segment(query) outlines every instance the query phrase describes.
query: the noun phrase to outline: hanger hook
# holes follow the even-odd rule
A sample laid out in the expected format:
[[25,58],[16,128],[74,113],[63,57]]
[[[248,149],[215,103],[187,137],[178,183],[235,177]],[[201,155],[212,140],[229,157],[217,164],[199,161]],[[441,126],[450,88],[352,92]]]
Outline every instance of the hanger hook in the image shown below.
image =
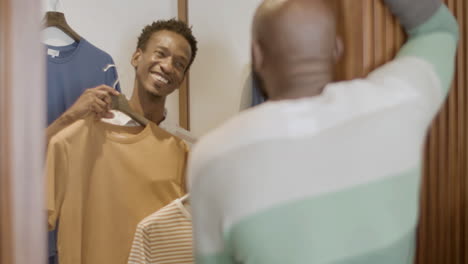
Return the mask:
[[[115,64],[108,64],[107,66],[103,68],[103,71],[106,72],[111,68],[115,68],[117,72],[117,68]],[[118,83],[119,85],[119,79],[117,75],[117,78],[114,83],[113,86],[113,87],[115,90]]]
[[54,7],[54,11],[57,12],[58,11],[57,8],[59,1],[60,0],[56,0],[55,3]]

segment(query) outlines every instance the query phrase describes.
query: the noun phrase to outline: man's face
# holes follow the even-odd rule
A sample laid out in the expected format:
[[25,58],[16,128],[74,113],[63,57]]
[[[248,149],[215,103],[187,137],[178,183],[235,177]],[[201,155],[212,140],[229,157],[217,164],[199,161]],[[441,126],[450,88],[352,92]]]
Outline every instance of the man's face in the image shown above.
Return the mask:
[[136,70],[136,78],[141,88],[155,96],[161,97],[165,97],[170,94],[180,86],[184,78],[186,70],[189,64],[191,56],[191,47],[187,40],[182,36],[174,32],[166,30],[161,30],[153,34],[148,41],[145,50],[138,49],[134,54],[132,58],[132,64]]

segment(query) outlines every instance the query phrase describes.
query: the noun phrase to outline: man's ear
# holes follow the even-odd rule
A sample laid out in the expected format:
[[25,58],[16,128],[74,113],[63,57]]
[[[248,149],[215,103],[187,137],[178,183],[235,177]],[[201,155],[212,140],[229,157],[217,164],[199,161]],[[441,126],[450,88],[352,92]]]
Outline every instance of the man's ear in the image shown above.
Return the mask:
[[342,38],[339,36],[336,37],[334,52],[333,53],[335,63],[338,63],[341,59],[344,53],[344,44]]
[[253,70],[256,72],[261,72],[262,69],[264,65],[264,59],[263,52],[259,43],[255,40],[253,40],[252,43],[251,51],[252,55],[252,62]]
[[143,53],[141,49],[139,47],[134,53],[132,56],[131,61],[132,66],[136,69],[141,59],[142,53]]

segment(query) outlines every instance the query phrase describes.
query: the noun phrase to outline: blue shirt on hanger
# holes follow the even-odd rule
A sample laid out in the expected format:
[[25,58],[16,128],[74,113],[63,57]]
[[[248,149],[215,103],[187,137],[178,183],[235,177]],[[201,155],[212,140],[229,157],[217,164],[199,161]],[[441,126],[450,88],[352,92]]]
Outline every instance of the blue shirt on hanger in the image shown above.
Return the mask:
[[[112,87],[118,76],[115,67],[111,68],[104,73],[104,69],[109,65],[113,65],[114,61],[110,55],[91,44],[87,40],[82,38],[81,40],[70,45],[58,47],[54,46],[46,45],[47,59],[47,124],[49,125],[65,112],[78,98],[86,89],[95,87],[104,84]],[[56,244],[56,230],[49,233],[48,241],[49,251],[49,264],[59,263],[56,258],[57,253]],[[120,86],[116,85],[116,90],[120,91]]]
[[[104,68],[110,64],[115,64],[110,55],[94,46],[83,38],[79,41],[67,46],[57,47],[47,45],[47,122],[50,124],[66,111],[78,98],[87,88],[92,88],[104,84],[112,87],[117,78],[117,73],[115,67],[111,68],[105,73]],[[120,86],[115,87],[120,92]]]

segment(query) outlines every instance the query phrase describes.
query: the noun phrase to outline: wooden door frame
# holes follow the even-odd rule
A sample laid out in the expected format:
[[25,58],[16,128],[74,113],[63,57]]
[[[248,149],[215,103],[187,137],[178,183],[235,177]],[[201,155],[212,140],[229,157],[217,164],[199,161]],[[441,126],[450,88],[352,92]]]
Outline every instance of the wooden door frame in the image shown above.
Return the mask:
[[[189,72],[187,72],[184,80],[179,90],[179,123],[181,127],[187,130],[190,130],[190,100],[189,77]],[[178,19],[187,23],[188,24],[188,0],[178,0],[177,7],[178,5]]]
[[10,167],[10,132],[8,128],[10,112],[10,101],[6,98],[10,98],[9,87],[9,68],[5,67],[10,59],[9,54],[4,51],[9,50],[9,44],[7,40],[10,28],[9,6],[9,1],[0,0],[0,263],[13,263],[12,226],[11,194]]
[[36,0],[0,0],[0,167],[0,263],[17,264],[45,264],[46,258],[46,225],[44,179],[43,175],[45,127],[45,65],[42,46],[40,40],[41,2]]

